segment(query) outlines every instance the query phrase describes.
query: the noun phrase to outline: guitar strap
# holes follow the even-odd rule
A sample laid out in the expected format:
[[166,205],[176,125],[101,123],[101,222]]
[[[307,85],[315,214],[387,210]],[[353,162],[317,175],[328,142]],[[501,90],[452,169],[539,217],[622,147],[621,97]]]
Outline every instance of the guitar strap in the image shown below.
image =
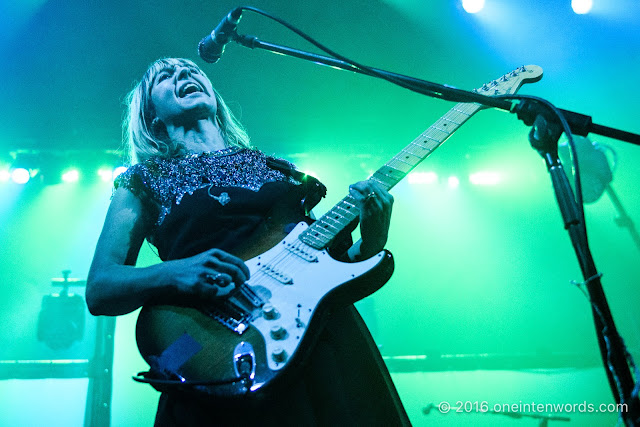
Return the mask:
[[[304,195],[302,205],[306,216],[311,217],[311,210],[326,196],[327,190],[326,186],[320,182],[317,178],[306,174],[296,169],[293,164],[285,160],[274,157],[267,156],[266,161],[268,167],[281,172],[297,181],[301,182],[304,187]],[[351,234],[359,222],[355,221],[339,233],[331,244],[327,249],[334,259],[345,262],[350,262],[347,252],[353,243]]]
[[305,215],[309,215],[312,209],[319,203],[321,199],[325,197],[327,190],[325,186],[316,178],[306,174],[298,170],[288,161],[274,157],[267,156],[266,161],[268,167],[281,172],[287,176],[302,183],[304,190],[304,196],[302,203]]

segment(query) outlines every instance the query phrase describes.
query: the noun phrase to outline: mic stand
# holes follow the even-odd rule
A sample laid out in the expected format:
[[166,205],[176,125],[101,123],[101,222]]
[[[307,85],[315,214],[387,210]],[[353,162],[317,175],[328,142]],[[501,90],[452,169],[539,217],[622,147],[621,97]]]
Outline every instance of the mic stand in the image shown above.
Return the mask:
[[[518,114],[531,114],[537,103],[529,101],[522,101],[518,104],[512,101],[483,95],[474,92],[458,89],[452,86],[435,83],[420,79],[371,67],[357,67],[345,61],[263,41],[254,36],[240,35],[235,32],[232,36],[232,40],[243,46],[253,49],[260,49],[313,62],[317,64],[354,72],[388,80],[399,85],[421,94],[453,102],[478,103],[484,106],[492,107]],[[571,129],[572,133],[583,136],[594,133],[634,144],[640,146],[640,135],[617,129],[593,123],[590,116],[566,110],[558,109],[565,117]]]
[[539,420],[538,427],[546,427],[549,425],[549,421],[558,421],[569,422],[571,421],[570,417],[550,415],[534,414],[515,412],[503,412],[489,411],[489,413],[507,416],[516,419],[526,418],[530,418]]
[[548,118],[541,109],[534,115],[518,115],[528,125],[533,126],[529,134],[529,140],[532,146],[543,158],[549,172],[565,227],[568,232],[582,271],[584,282],[592,307],[592,311],[601,354],[606,367],[607,376],[617,404],[626,404],[627,411],[622,410],[621,415],[628,426],[637,426],[640,421],[640,403],[633,376],[629,368],[626,349],[624,343],[617,330],[600,282],[600,277],[588,246],[585,224],[581,220],[572,190],[558,155],[557,142],[563,131],[560,124]]
[[[512,411],[503,411],[488,410],[480,412],[486,414],[502,415],[507,416],[514,419],[531,418],[540,420],[538,425],[541,427],[547,427],[550,421],[560,421],[569,422],[572,420],[568,417],[543,414],[534,414]],[[423,408],[422,411],[423,415],[428,415],[432,409],[438,408],[438,405],[433,405],[435,404],[431,403]]]
[[[522,100],[518,103],[434,83],[395,73],[369,67],[358,67],[347,62],[271,43],[260,41],[257,37],[241,35],[234,32],[232,39],[242,45],[253,49],[257,48],[310,61],[319,64],[385,79],[411,90],[433,97],[454,102],[477,103],[515,113],[529,126],[533,125],[529,138],[532,146],[543,157],[549,171],[565,226],[569,234],[581,268],[586,288],[591,302],[598,342],[610,385],[617,403],[627,405],[627,412],[620,411],[627,426],[640,426],[640,402],[633,377],[629,368],[626,350],[616,328],[600,282],[600,278],[588,246],[585,224],[581,220],[577,206],[568,180],[558,156],[557,142],[563,130],[559,123],[545,117],[548,111],[541,103],[531,99]],[[586,137],[590,132],[640,145],[640,135],[592,123],[591,117],[566,110],[560,110],[572,132]]]
[[615,218],[615,223],[620,227],[626,228],[628,229],[633,241],[638,249],[640,250],[640,235],[631,217],[629,216],[621,202],[616,193],[609,183],[605,189],[612,202],[619,214],[619,217]]

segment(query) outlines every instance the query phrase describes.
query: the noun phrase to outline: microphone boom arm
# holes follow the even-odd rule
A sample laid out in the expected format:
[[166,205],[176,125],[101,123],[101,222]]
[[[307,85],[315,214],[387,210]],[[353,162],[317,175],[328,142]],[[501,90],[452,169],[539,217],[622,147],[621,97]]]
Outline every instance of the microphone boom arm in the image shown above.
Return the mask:
[[[475,102],[485,106],[516,113],[521,120],[530,125],[538,114],[536,103],[530,100],[522,100],[518,103],[497,97],[486,96],[474,92],[461,89],[371,67],[358,67],[345,61],[285,46],[263,41],[254,36],[241,35],[236,33],[232,35],[232,40],[243,46],[253,49],[260,49],[313,62],[317,64],[384,79],[421,94],[436,98],[454,102]],[[567,121],[572,133],[583,136],[594,133],[640,146],[640,134],[633,133],[593,123],[590,116],[566,110],[559,109]]]

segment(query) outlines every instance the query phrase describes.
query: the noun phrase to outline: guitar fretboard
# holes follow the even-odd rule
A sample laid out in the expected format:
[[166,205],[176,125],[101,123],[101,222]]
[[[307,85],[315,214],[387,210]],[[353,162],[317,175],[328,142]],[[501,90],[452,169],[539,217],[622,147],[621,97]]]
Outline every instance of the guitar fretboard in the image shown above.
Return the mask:
[[[369,178],[387,190],[392,188],[445,141],[463,124],[482,107],[475,103],[459,103],[397,154]],[[352,195],[347,195],[330,210],[299,235],[299,239],[306,244],[317,249],[325,249],[335,237],[359,216],[359,210]]]

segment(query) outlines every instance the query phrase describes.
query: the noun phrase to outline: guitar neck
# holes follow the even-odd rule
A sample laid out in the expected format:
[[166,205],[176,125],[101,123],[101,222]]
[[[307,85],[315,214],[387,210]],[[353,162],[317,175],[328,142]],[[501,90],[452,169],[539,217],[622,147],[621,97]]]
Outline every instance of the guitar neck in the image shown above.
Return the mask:
[[[375,172],[369,179],[376,182],[379,186],[387,190],[392,188],[445,141],[463,124],[473,115],[482,108],[478,103],[459,103],[403,149],[389,161]],[[300,234],[299,239],[308,245],[318,249],[325,249],[336,236],[350,224],[358,218],[359,212],[354,199],[351,195],[347,195],[330,210],[315,222],[304,232]]]

